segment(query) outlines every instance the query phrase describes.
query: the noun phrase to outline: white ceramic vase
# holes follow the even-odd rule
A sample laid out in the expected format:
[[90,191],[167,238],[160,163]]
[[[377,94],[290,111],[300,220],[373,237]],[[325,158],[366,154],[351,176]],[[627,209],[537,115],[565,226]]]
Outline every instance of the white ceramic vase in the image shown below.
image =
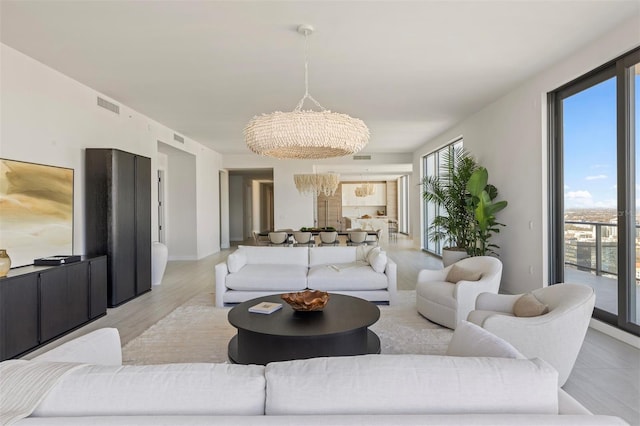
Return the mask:
[[168,258],[168,250],[167,246],[157,241],[152,243],[152,285],[160,285],[164,274]]
[[3,277],[7,275],[10,269],[11,265],[11,260],[5,249],[0,249],[0,277]]

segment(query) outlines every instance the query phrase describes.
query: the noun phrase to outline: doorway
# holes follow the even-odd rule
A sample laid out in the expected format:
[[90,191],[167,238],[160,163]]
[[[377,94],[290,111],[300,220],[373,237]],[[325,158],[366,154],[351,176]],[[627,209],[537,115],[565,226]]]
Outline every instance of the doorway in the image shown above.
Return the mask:
[[165,183],[164,170],[158,169],[158,183],[157,187],[158,195],[158,238],[159,242],[166,244],[165,231]]
[[274,214],[273,169],[228,169],[229,181],[229,238],[231,242],[241,242],[253,236],[253,231],[257,232],[273,228]]

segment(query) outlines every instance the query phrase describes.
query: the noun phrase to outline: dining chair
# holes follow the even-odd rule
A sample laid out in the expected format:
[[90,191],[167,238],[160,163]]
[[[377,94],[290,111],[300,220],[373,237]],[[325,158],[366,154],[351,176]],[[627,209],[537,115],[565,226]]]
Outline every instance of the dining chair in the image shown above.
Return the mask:
[[338,233],[335,231],[324,231],[319,233],[319,237],[321,242],[320,246],[329,245],[337,245],[338,243]]
[[255,231],[253,231],[253,235],[254,241],[256,246],[264,246],[269,245],[270,241],[268,237],[269,236],[261,235]]
[[288,245],[289,243],[289,236],[288,232],[284,232],[280,231],[282,232],[269,232],[268,237],[269,237],[270,245],[273,246],[277,246]]
[[366,240],[368,235],[367,231],[359,230],[352,230],[348,232],[347,245],[355,246],[356,245],[361,245],[366,244]]
[[314,245],[315,241],[311,232],[295,231],[293,233],[293,237],[295,241],[295,246],[303,246]]

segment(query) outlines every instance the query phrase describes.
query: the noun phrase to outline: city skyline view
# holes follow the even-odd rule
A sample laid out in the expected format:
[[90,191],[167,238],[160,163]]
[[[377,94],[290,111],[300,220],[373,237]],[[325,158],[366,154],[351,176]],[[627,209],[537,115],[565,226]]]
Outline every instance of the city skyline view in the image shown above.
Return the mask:
[[[616,114],[616,78],[611,78],[565,99],[563,105],[564,187],[564,195],[565,209],[617,209],[617,149]],[[640,184],[638,184],[638,173],[636,173],[636,209],[640,211]],[[640,122],[640,111],[636,95],[635,122]],[[635,74],[636,92],[640,86],[640,76]],[[636,151],[636,164],[640,164],[640,155]],[[638,132],[636,132],[636,146],[638,146]]]

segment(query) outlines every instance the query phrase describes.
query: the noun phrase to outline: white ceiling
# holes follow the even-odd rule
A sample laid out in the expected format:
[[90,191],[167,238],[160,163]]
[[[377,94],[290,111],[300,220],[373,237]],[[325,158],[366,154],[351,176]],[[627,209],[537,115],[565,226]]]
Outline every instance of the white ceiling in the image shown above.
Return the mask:
[[265,112],[292,110],[304,93],[304,37],[295,31],[299,23],[311,23],[317,30],[310,37],[310,93],[328,109],[363,119],[371,131],[371,141],[363,153],[409,152],[541,70],[591,42],[640,11],[640,1],[522,0],[504,1],[110,1],[2,0],[0,13],[2,42],[221,153],[247,153],[241,130],[252,116]]

